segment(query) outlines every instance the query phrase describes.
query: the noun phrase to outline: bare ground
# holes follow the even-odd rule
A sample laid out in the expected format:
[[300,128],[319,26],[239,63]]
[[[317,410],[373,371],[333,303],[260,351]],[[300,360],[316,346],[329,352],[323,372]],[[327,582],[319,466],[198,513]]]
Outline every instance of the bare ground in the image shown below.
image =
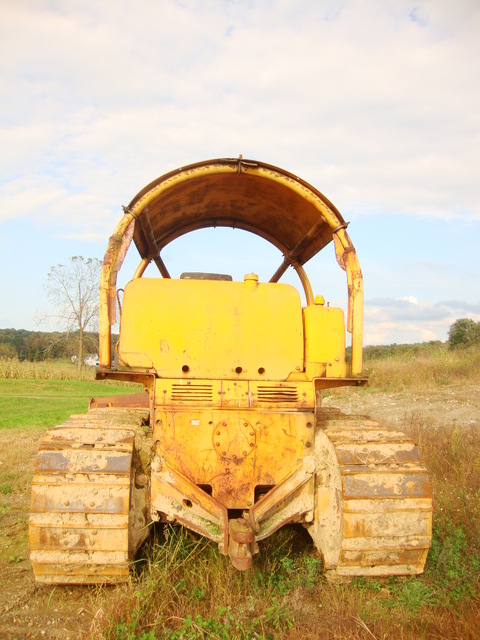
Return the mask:
[[[41,432],[24,429],[13,429],[2,432],[0,444],[0,520],[1,524],[0,555],[0,638],[68,638],[89,637],[94,617],[95,588],[87,587],[39,587],[35,585],[29,559],[28,536],[28,508],[30,487],[36,452],[42,436]],[[323,405],[337,408],[349,413],[358,413],[371,416],[387,425],[399,427],[413,417],[423,420],[435,427],[455,424],[459,426],[468,425],[480,426],[480,386],[476,384],[450,386],[421,395],[408,391],[385,393],[369,389],[342,389],[324,397]]]
[[347,413],[357,413],[371,417],[393,427],[399,427],[413,417],[417,417],[426,422],[438,427],[454,424],[460,426],[476,425],[480,426],[480,385],[469,383],[452,385],[429,390],[428,393],[417,393],[410,390],[387,393],[368,388],[341,388],[330,395],[325,394],[322,405],[329,407],[336,407]]

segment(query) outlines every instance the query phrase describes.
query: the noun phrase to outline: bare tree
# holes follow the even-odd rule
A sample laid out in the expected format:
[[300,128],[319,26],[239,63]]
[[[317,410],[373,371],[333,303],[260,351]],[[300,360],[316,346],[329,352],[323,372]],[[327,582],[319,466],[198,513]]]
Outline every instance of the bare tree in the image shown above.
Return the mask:
[[77,339],[77,367],[82,368],[86,332],[90,330],[97,331],[96,321],[98,317],[99,303],[99,286],[102,261],[95,258],[84,258],[80,256],[72,256],[68,265],[59,264],[50,268],[46,288],[47,295],[55,310],[47,317],[54,319],[59,329],[69,335],[73,332]]

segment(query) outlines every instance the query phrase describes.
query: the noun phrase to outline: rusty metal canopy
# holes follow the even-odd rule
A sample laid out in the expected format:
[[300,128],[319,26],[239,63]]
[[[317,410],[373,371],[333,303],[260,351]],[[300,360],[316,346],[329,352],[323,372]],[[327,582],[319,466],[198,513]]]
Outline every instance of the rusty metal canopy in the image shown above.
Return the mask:
[[346,225],[344,220],[333,204],[311,185],[283,169],[257,161],[243,159],[240,155],[239,159],[217,159],[204,161],[179,168],[162,176],[148,185],[133,198],[127,209],[136,217],[134,241],[142,258],[152,259],[159,255],[164,247],[177,238],[191,231],[209,227],[226,227],[237,228],[251,232],[271,242],[294,264],[303,265],[332,240],[333,232]]

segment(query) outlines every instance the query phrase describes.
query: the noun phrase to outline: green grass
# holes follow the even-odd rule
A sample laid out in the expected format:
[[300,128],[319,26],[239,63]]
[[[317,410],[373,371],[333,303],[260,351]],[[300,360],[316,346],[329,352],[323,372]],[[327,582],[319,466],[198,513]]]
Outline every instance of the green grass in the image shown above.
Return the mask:
[[32,396],[65,397],[74,397],[79,396],[88,398],[94,396],[107,396],[139,390],[139,385],[135,385],[114,381],[97,381],[34,379],[25,380],[17,379],[0,379],[0,398],[3,396],[20,396],[27,397]]
[[44,429],[63,422],[73,413],[85,413],[88,409],[88,402],[91,397],[115,395],[139,391],[139,385],[127,385],[123,383],[71,380],[30,379],[24,380],[18,379],[0,378],[0,429],[6,429],[18,427]]

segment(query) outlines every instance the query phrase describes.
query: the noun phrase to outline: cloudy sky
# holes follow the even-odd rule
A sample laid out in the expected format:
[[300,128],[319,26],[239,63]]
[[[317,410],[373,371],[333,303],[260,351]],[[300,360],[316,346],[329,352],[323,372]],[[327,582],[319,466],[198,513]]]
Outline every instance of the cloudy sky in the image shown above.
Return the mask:
[[[44,288],[49,268],[76,255],[103,258],[106,243],[126,205],[145,184],[175,167],[210,158],[242,156],[275,164],[309,181],[334,203],[350,223],[349,232],[358,252],[365,279],[365,343],[374,344],[446,340],[449,326],[460,317],[480,318],[480,2],[476,0],[187,0],[0,0],[0,149],[0,328],[43,329],[36,322],[47,306]],[[276,251],[263,250],[263,243],[247,244],[247,233],[212,229],[171,244],[164,257],[174,276],[185,270],[220,270],[238,277],[251,270],[271,275],[281,261]],[[346,285],[329,249],[312,261],[309,273],[315,289],[334,305],[345,305]],[[126,281],[130,275],[128,262],[120,275]]]

